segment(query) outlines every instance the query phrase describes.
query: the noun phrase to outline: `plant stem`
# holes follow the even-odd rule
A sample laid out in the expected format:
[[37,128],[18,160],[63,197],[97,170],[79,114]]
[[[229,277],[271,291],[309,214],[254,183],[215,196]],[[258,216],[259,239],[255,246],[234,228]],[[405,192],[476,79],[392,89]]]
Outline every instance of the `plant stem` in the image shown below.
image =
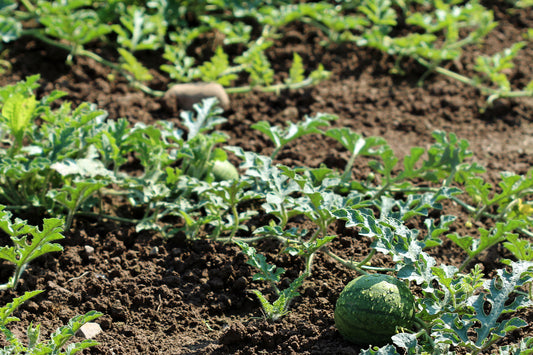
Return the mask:
[[[449,70],[439,66],[438,66],[433,69],[439,74],[447,76],[464,84],[474,87],[479,90],[486,95],[494,96],[493,100],[497,98],[509,98],[528,97],[533,96],[533,91],[504,91],[500,89],[495,89],[485,86],[481,85],[474,80],[465,76]],[[431,67],[431,63],[424,59],[420,57],[414,58],[421,64],[427,67]]]
[[137,80],[119,65],[103,58],[97,54],[81,47],[77,47],[73,45],[65,44],[47,37],[38,30],[34,29],[23,30],[22,35],[27,35],[32,36],[48,44],[65,50],[72,53],[90,58],[101,64],[109,67],[117,71],[127,79],[132,86],[147,94],[157,97],[163,96],[166,92],[151,89]]
[[140,223],[141,220],[122,217],[109,215],[104,215],[100,213],[91,212],[87,211],[79,211],[75,213],[75,215],[80,216],[92,217],[106,219],[113,220],[126,223],[132,224],[136,224]]
[[334,253],[328,250],[324,250],[326,254],[344,266],[350,269],[352,269],[356,271],[361,274],[368,274],[367,272],[363,270],[358,266],[360,264],[355,264],[352,262],[347,261]]
[[33,13],[35,12],[35,8],[32,3],[28,0],[20,0],[20,1],[25,8],[26,6],[26,8],[29,12]]
[[378,200],[380,200],[379,199],[389,187],[391,184],[390,178],[388,178],[387,181],[373,197],[373,199]]
[[423,334],[433,349],[435,349],[435,344],[433,340],[430,335],[431,333],[431,325],[420,319],[415,316],[414,319],[414,324],[421,329],[422,329],[422,333],[417,333],[417,338],[418,336]]
[[216,241],[224,243],[231,242],[243,242],[248,244],[251,243],[259,241],[268,237],[264,236],[258,236],[256,237],[250,237],[244,238],[238,237],[234,237],[230,239],[230,237],[217,238]]
[[234,225],[231,233],[229,237],[228,238],[230,243],[232,241],[236,234],[239,228],[240,220],[239,222],[239,217],[237,209],[237,204],[234,202],[233,201],[231,208],[234,219]]
[[276,147],[275,148],[272,153],[270,157],[270,158],[272,161],[275,160],[276,157],[283,146],[284,145],[280,145]]
[[344,171],[341,177],[341,181],[343,182],[347,182],[350,180],[352,171],[351,170],[356,158],[358,157],[358,154],[352,154],[344,169]]
[[315,82],[315,78],[308,78],[298,83],[284,83],[266,86],[254,86],[250,85],[239,87],[231,87],[225,89],[228,94],[247,93],[256,90],[266,93],[270,93],[274,92],[279,94],[280,91],[286,89],[293,90],[305,87],[311,85]]
[[311,255],[306,256],[305,261],[305,274],[310,275],[311,273],[312,266],[315,253],[309,254]]

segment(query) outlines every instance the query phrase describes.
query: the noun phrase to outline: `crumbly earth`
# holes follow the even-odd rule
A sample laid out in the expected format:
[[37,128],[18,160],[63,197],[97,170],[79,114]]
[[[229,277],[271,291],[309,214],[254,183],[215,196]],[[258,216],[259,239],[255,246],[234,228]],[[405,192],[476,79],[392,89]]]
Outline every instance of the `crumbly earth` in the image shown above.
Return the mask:
[[[237,246],[203,240],[189,241],[175,239],[165,240],[155,233],[136,233],[134,227],[105,220],[78,218],[66,235],[63,252],[41,257],[31,263],[18,290],[0,293],[0,304],[5,304],[25,291],[41,289],[46,291],[21,307],[15,314],[22,320],[11,324],[12,332],[21,336],[30,322],[40,323],[44,337],[77,314],[97,309],[105,314],[97,320],[104,331],[95,338],[101,344],[85,351],[86,354],[357,354],[360,348],[345,341],[335,329],[333,317],[335,301],[343,287],[357,275],[324,255],[318,254],[312,276],[304,284],[288,315],[275,323],[264,321],[257,298],[248,291],[265,286],[251,280],[254,272]],[[439,75],[429,75],[420,86],[418,81],[425,69],[408,61],[404,66],[405,74],[401,76],[390,74],[395,59],[376,51],[345,44],[320,45],[324,37],[317,29],[294,23],[286,29],[286,34],[268,54],[278,72],[287,72],[295,50],[312,69],[319,63],[332,72],[331,78],[317,86],[278,94],[251,93],[231,96],[231,106],[226,113],[228,120],[220,129],[230,136],[228,144],[269,155],[273,148],[266,138],[249,126],[264,119],[273,124],[282,124],[321,112],[339,115],[334,126],[346,126],[365,135],[384,137],[400,157],[414,146],[428,147],[433,130],[452,132],[469,141],[476,162],[488,168],[487,176],[495,182],[502,170],[523,174],[533,165],[533,99],[500,100],[482,113],[484,98],[475,89]],[[130,121],[151,123],[161,119],[178,120],[176,114],[167,111],[160,100],[130,88],[122,79],[108,80],[109,69],[85,58],[76,58],[72,67],[64,63],[68,53],[29,38],[10,44],[7,58],[13,69],[0,77],[0,85],[10,84],[36,72],[42,74],[40,96],[57,89],[68,92],[66,99],[78,104],[87,100],[108,111],[111,119],[125,117]],[[470,72],[478,53],[492,54],[522,39],[528,28],[533,27],[533,10],[525,10],[510,14],[502,1],[483,1],[493,11],[500,24],[482,46],[469,48],[462,63],[448,63],[448,68]],[[323,163],[332,168],[343,168],[348,155],[341,146],[326,138],[309,136],[281,151],[278,162],[287,165],[316,167]],[[355,231],[338,223],[331,232],[339,235],[331,246],[340,254],[348,258],[360,259],[368,253],[371,240],[355,236]],[[529,42],[516,59],[516,68],[511,70],[511,82],[519,89],[533,77],[533,45]],[[280,246],[271,241],[255,246],[282,267],[288,269],[286,280],[294,279],[303,267],[302,261],[279,253]],[[465,256],[451,242],[445,241],[442,246],[429,251],[439,262],[458,265]],[[451,229],[461,234],[474,233],[487,221],[476,222],[470,230],[463,225],[468,218],[459,207],[447,203],[446,213],[460,216]],[[478,260],[489,274],[505,254],[502,248],[496,246]],[[511,334],[496,345],[512,343],[526,336],[533,336],[532,325]],[[366,161],[360,160],[354,167],[354,178],[364,178],[369,171]],[[152,88],[163,90],[171,83],[155,70]],[[5,282],[11,271],[6,264],[0,264],[0,282]],[[520,317],[533,325],[533,312],[529,309],[518,312]],[[379,256],[373,259],[374,265],[391,265],[389,257]],[[162,60],[148,56],[142,61],[156,69]],[[91,49],[109,58],[111,51],[104,47]],[[305,220],[295,219],[294,226],[305,227]],[[23,216],[37,223],[43,216]],[[114,201],[106,200],[106,207],[112,210]],[[87,253],[86,246],[94,248],[94,253]]]

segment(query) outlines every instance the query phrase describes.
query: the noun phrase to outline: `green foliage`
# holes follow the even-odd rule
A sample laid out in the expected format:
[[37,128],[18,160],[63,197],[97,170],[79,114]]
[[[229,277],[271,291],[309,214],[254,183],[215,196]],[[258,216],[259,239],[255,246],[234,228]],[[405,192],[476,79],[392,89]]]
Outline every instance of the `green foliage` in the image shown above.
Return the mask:
[[[0,40],[5,43],[16,40],[21,36],[22,28],[22,24],[15,19],[11,17],[0,14]],[[3,10],[5,11],[5,7]]]
[[34,226],[28,225],[26,221],[16,219],[12,222],[10,213],[4,210],[5,206],[0,205],[0,229],[9,236],[14,246],[6,246],[0,247],[0,258],[12,263],[15,267],[14,274],[5,285],[0,285],[0,289],[16,288],[24,271],[31,261],[42,255],[52,252],[62,251],[63,247],[59,244],[53,242],[64,238],[62,234],[63,230],[63,221],[57,218],[45,219],[41,230]]
[[85,324],[101,316],[102,312],[90,311],[83,315],[76,316],[70,320],[67,325],[62,326],[50,335],[50,339],[46,342],[40,341],[40,324],[34,327],[32,322],[28,327],[26,335],[28,344],[24,345],[22,341],[15,336],[6,326],[10,323],[20,319],[10,315],[25,302],[43,292],[44,291],[32,291],[26,292],[21,296],[16,298],[10,303],[5,306],[0,308],[0,330],[4,335],[9,344],[0,350],[1,354],[48,354],[69,355],[74,354],[93,346],[98,345],[96,341],[88,339],[78,342],[72,342],[67,345],[67,342],[72,339],[78,330]]
[[292,281],[289,287],[280,291],[277,286],[280,281],[281,275],[286,271],[274,265],[268,264],[263,254],[257,254],[255,248],[251,247],[246,243],[242,242],[235,242],[242,249],[244,254],[248,257],[247,263],[260,271],[252,277],[253,279],[268,282],[275,292],[277,298],[274,302],[270,303],[264,295],[260,291],[256,290],[251,291],[258,297],[267,320],[275,321],[287,314],[290,302],[300,294],[296,291],[302,284],[308,274],[304,273],[296,279]]
[[[337,117],[321,114],[279,127],[263,121],[252,126],[273,141],[273,153],[268,157],[235,147],[227,149],[242,161],[239,172],[222,182],[215,167],[229,160],[222,146],[228,137],[214,130],[226,120],[211,99],[180,115],[186,134],[169,122],[130,127],[125,119],[107,121],[105,112],[86,102],[75,108],[68,102],[50,106],[65,94],[57,91],[37,100],[38,75],[15,84],[0,88],[0,202],[11,209],[32,208],[54,215],[65,215],[67,229],[78,214],[94,214],[104,195],[122,195],[130,206],[145,211],[138,220],[107,216],[135,224],[137,230],[152,229],[169,238],[180,233],[191,239],[204,235],[214,240],[237,243],[257,273],[253,280],[268,283],[274,294],[254,290],[268,319],[275,321],[287,313],[305,279],[311,275],[315,256],[321,252],[348,268],[363,274],[372,271],[389,272],[419,286],[417,333],[394,334],[392,342],[407,353],[448,353],[454,346],[475,354],[482,352],[512,330],[524,326],[524,321],[508,314],[531,304],[519,289],[531,286],[533,208],[531,201],[533,170],[523,175],[504,173],[496,186],[479,176],[486,170],[472,161],[468,143],[452,133],[434,131],[431,147],[413,147],[407,155],[399,158],[382,137],[366,137],[343,126],[326,129]],[[466,46],[478,46],[497,25],[493,13],[477,1],[370,0],[303,3],[284,1],[136,1],[16,1],[0,1],[0,42],[9,43],[27,35],[68,52],[67,63],[79,56],[88,57],[123,75],[134,86],[152,95],[162,95],[146,86],[157,69],[177,82],[216,81],[227,87],[229,94],[257,90],[276,92],[313,85],[329,77],[322,64],[310,69],[305,58],[294,52],[288,73],[277,73],[269,52],[291,23],[300,21],[325,33],[324,48],[331,42],[348,41],[383,51],[397,60],[393,73],[402,74],[402,59],[411,58],[428,69],[421,82],[431,73],[442,74],[478,89],[491,105],[493,100],[533,95],[533,80],[517,89],[508,74],[525,42],[514,43],[500,53],[475,57],[474,76],[448,70],[450,61],[460,62]],[[15,265],[15,274],[3,288],[15,287],[28,263],[44,253],[61,250],[61,221],[53,218],[45,220],[42,231],[0,210],[0,222],[15,246],[0,247],[0,257]],[[348,151],[350,157],[342,171],[326,168],[289,167],[273,164],[282,149],[308,134],[331,138]],[[24,346],[5,327],[15,307],[38,293],[30,293],[2,309],[2,330],[16,351],[61,349],[81,324],[95,318],[96,312],[75,319],[52,335],[49,343],[38,344],[39,326],[28,327],[29,346]],[[250,246],[265,237],[279,241],[282,252],[303,260],[305,267],[286,289],[278,289],[284,270]],[[370,254],[358,260],[346,260],[329,247],[338,237],[330,233],[339,221],[354,230],[353,237],[364,236],[372,239]],[[503,245],[513,256],[493,279],[485,279],[478,256],[496,245]],[[467,236],[448,232],[455,222],[455,216],[444,214],[445,200],[458,204],[476,221],[489,221]],[[437,265],[429,251],[440,246],[445,237],[465,251],[461,266]],[[372,157],[368,165],[373,172],[365,181],[353,180],[353,163],[363,157]],[[117,64],[92,52],[90,42],[116,49]],[[498,349],[503,354],[528,353],[532,341],[526,338],[519,343]],[[250,231],[246,223],[259,211],[270,216],[270,222]],[[390,269],[372,266],[375,253],[388,254],[395,264]],[[289,220],[296,217],[305,218],[311,229],[290,228]],[[159,68],[148,68],[142,57],[163,55]],[[373,354],[398,353],[393,345],[362,351]],[[94,344],[89,341],[67,346],[64,353],[73,353]],[[134,177],[124,166],[132,159],[142,167]],[[529,1],[508,1],[514,10],[530,6]],[[407,227],[413,220],[427,229],[423,232]],[[208,43],[201,52],[194,50],[198,43]]]
[[[444,313],[441,317],[441,322],[435,325],[438,341],[466,347],[476,352],[483,351],[508,332],[526,326],[526,322],[516,317],[500,320],[502,314],[513,312],[531,305],[531,300],[522,295],[517,295],[509,305],[508,300],[514,291],[530,279],[533,265],[531,262],[511,262],[511,270],[499,269],[497,278],[483,282],[482,292],[467,298],[465,306],[471,311],[465,314],[451,313]],[[470,339],[467,333],[472,329],[476,323],[475,331],[476,335],[475,340]],[[491,306],[490,312],[484,308],[487,303]]]
[[222,47],[217,47],[215,53],[208,62],[204,62],[201,66],[198,67],[199,72],[204,81],[211,82],[217,82],[224,86],[229,86],[233,80],[237,79],[237,74],[231,73],[225,73],[230,69],[229,64],[228,55],[224,51]]
[[476,58],[476,65],[474,69],[488,78],[502,90],[507,91],[511,91],[511,85],[507,77],[503,72],[505,70],[511,69],[515,66],[512,61],[517,54],[526,44],[525,42],[516,42],[511,47],[506,49],[502,53],[497,53],[490,57],[486,56],[481,56]]
[[39,21],[44,27],[44,33],[50,36],[70,42],[75,48],[86,44],[96,39],[100,39],[111,31],[108,25],[102,24],[96,12],[92,10],[82,9],[74,9],[74,4],[84,5],[80,2],[70,2],[69,6],[60,5],[57,1],[51,4],[41,1],[40,6],[42,12],[39,17]]
[[273,143],[275,148],[271,155],[271,159],[275,159],[280,150],[289,143],[304,135],[322,133],[319,127],[329,126],[329,122],[337,119],[336,116],[325,114],[317,114],[316,116],[310,117],[305,117],[305,119],[296,123],[288,122],[288,126],[284,129],[277,126],[272,127],[267,121],[261,121],[252,125],[253,128],[258,130],[269,137]]
[[161,47],[164,43],[164,37],[167,32],[167,22],[164,16],[164,7],[160,7],[158,12],[154,14],[148,14],[146,8],[133,5],[127,7],[124,12],[119,15],[120,24],[113,25],[112,29],[116,32],[118,44],[123,47],[124,51],[134,52],[140,50],[155,50]]
[[26,97],[22,94],[15,94],[4,100],[2,108],[2,117],[15,140],[14,147],[20,147],[23,140],[25,131],[30,124],[30,122],[37,104],[37,102],[34,96]]
[[467,253],[468,257],[465,261],[461,269],[465,268],[472,259],[473,259],[483,251],[486,250],[492,246],[504,241],[509,237],[513,238],[517,235],[510,233],[525,224],[521,221],[515,220],[510,220],[506,223],[498,222],[492,230],[487,230],[483,228],[479,228],[479,238],[474,238],[470,236],[460,236],[455,233],[447,235],[447,237],[460,247]]
[[[409,1],[367,0],[358,2],[357,9],[368,23],[361,22],[365,30],[360,30],[360,34],[349,37],[349,40],[354,41],[359,45],[372,47],[396,57],[397,61],[392,73],[402,73],[401,60],[407,57],[412,58],[429,70],[420,79],[421,83],[430,72],[436,72],[477,88],[487,96],[487,104],[492,104],[494,100],[503,97],[531,96],[533,92],[529,86],[514,91],[503,68],[513,68],[512,61],[524,44],[520,42],[513,44],[507,49],[490,57],[483,55],[475,59],[477,63],[475,70],[483,75],[483,80],[458,73],[444,68],[443,63],[450,61],[460,61],[465,47],[469,45],[481,44],[487,36],[498,24],[494,19],[494,14],[477,1],[437,1],[425,2],[414,11]],[[398,18],[404,18],[408,31],[397,31],[403,35],[396,35],[394,30],[400,26]],[[526,4],[520,3],[516,6],[522,6]],[[349,4],[343,4],[347,9]]]
[[[376,48],[397,58],[397,64],[393,72],[402,74],[401,61],[407,57],[412,58],[429,70],[420,79],[421,83],[431,71],[442,74],[477,88],[487,97],[487,105],[502,97],[533,96],[533,79],[521,89],[514,89],[507,72],[523,43],[511,44],[509,49],[494,55],[477,57],[475,69],[482,75],[478,78],[446,69],[444,63],[451,61],[460,61],[466,45],[479,45],[497,25],[493,12],[475,0],[464,1],[364,0],[352,2],[340,1],[336,4],[257,1],[252,2],[224,1],[181,2],[160,0],[146,2],[132,1],[49,1],[39,0],[35,4],[25,1],[25,7],[9,1],[0,9],[0,39],[4,42],[14,41],[26,34],[68,51],[67,63],[77,56],[87,56],[121,73],[136,87],[150,94],[162,95],[141,83],[151,79],[147,68],[132,55],[137,51],[155,52],[163,48],[165,62],[158,68],[176,82],[189,82],[195,80],[221,82],[231,92],[245,92],[255,89],[272,92],[312,85],[327,78],[328,74],[320,63],[315,70],[310,70],[298,54],[293,53],[293,63],[283,82],[275,83],[277,76],[266,52],[283,33],[283,28],[294,22],[303,22],[315,27],[324,33],[331,42],[353,41],[359,45]],[[102,41],[115,47],[124,63],[116,64],[83,47],[91,41]],[[195,43],[207,39],[213,43],[206,56],[193,54]],[[531,6],[527,0],[513,2],[514,10]],[[39,26],[25,29],[24,24],[27,19],[33,19]],[[249,84],[241,87],[231,87],[238,80]],[[395,31],[402,25],[406,30]],[[232,8],[231,14],[227,13],[226,8]]]
[[118,48],[118,52],[119,52],[124,62],[121,67],[133,75],[136,80],[141,81],[150,81],[153,77],[149,71],[135,58],[136,57],[124,48]]
[[[282,3],[283,11],[292,14],[281,21],[274,13],[269,13],[273,8],[270,2],[258,1],[252,6],[244,6],[239,2],[214,1],[202,2],[183,2],[156,0],[146,2],[134,1],[105,1],[80,0],[67,2],[59,0],[49,1],[39,0],[34,4],[25,0],[22,7],[14,3],[8,3],[0,9],[0,38],[2,42],[10,42],[27,35],[67,51],[66,63],[71,63],[76,56],[88,57],[122,74],[133,86],[158,97],[164,93],[151,89],[143,83],[153,79],[145,63],[138,60],[134,53],[142,51],[158,55],[163,48],[165,62],[158,68],[163,72],[167,73],[171,79],[181,82],[189,82],[194,80],[218,82],[230,88],[238,79],[247,79],[249,85],[228,89],[233,92],[246,92],[256,88],[266,91],[278,91],[285,88],[296,88],[314,84],[327,77],[327,73],[320,64],[316,70],[310,71],[308,76],[304,75],[304,64],[298,55],[294,53],[294,65],[289,74],[289,80],[275,84],[275,73],[265,52],[282,32],[282,26],[305,17],[316,21],[333,23],[332,15],[339,13],[326,6],[331,12],[326,16],[320,12],[325,7],[302,4],[295,6]],[[119,54],[119,63],[115,63],[91,50],[87,44],[96,41],[116,49]],[[193,55],[196,40],[205,40],[205,38],[215,38],[215,43],[207,58]],[[37,26],[25,26],[28,19],[34,20]],[[258,22],[253,25],[247,19],[258,16]],[[233,10],[231,14],[226,13],[227,7]],[[236,53],[235,45],[241,45]]]
[[[532,170],[523,175],[503,173],[496,187],[478,175],[486,170],[471,160],[468,142],[451,133],[433,131],[433,144],[428,147],[412,147],[407,156],[399,157],[382,137],[366,137],[348,128],[330,127],[337,116],[320,114],[278,127],[264,120],[252,126],[272,141],[273,151],[270,157],[233,147],[223,147],[227,137],[215,128],[226,121],[214,99],[208,99],[181,114],[181,131],[173,122],[164,121],[151,125],[138,123],[131,128],[126,119],[107,121],[107,113],[86,102],[74,108],[69,102],[54,104],[64,93],[53,92],[39,100],[34,95],[39,77],[35,76],[13,85],[0,88],[1,119],[0,124],[0,201],[10,209],[33,208],[55,215],[65,215],[68,229],[76,216],[96,214],[136,225],[136,230],[155,230],[165,237],[184,235],[187,239],[205,238],[239,245],[250,265],[259,272],[252,278],[268,287],[254,292],[267,318],[274,321],[287,314],[306,278],[312,275],[315,257],[320,253],[359,273],[388,272],[419,288],[421,295],[417,300],[416,333],[400,333],[392,337],[393,344],[411,354],[424,351],[436,353],[458,347],[478,354],[524,322],[515,317],[499,317],[528,305],[521,288],[530,287],[532,206]],[[253,43],[242,55],[230,56],[223,44],[214,48],[215,56],[199,65],[182,44],[208,34],[208,27],[174,34],[174,45],[164,47],[165,56],[179,60],[168,72],[182,81],[210,74],[212,79],[233,81],[236,73],[257,73],[257,85],[270,85],[273,74],[264,51],[273,43],[264,39]],[[57,219],[46,220],[42,231],[17,220],[13,223],[5,212],[2,217],[6,231],[16,246],[0,248],[2,257],[15,265],[15,274],[3,288],[15,287],[28,262],[45,252],[61,250],[53,241],[60,238],[62,230]],[[348,163],[339,171],[325,167],[291,167],[274,164],[279,152],[302,137],[310,134],[334,140],[349,153]],[[288,286],[281,290],[285,269],[276,266],[276,256],[269,260],[251,245],[267,237],[280,243],[280,253],[301,262],[302,268]],[[375,34],[396,25],[392,11],[409,7],[403,2],[363,1]],[[331,245],[339,238],[333,234],[337,223],[353,229],[352,238],[363,236],[372,240],[368,254],[356,260]],[[513,254],[513,260],[500,260],[510,267],[498,271],[492,280],[482,275],[481,253],[501,244]],[[281,86],[272,85],[273,90],[292,88],[326,74],[321,68],[309,74],[301,57],[294,53],[290,73]],[[466,236],[448,232],[456,222],[455,216],[445,214],[452,201],[483,226]],[[137,219],[107,215],[100,209],[103,196],[118,196],[133,208],[145,212]],[[464,251],[464,259],[459,266],[437,264],[430,251],[440,246],[445,237]],[[326,13],[337,10],[324,5],[322,15],[311,12],[320,5],[283,7],[283,21],[302,19],[324,24]],[[225,181],[216,170],[219,164],[229,164],[227,150],[243,162]],[[129,75],[143,72],[143,67],[127,48],[119,48]],[[372,172],[365,181],[354,180],[352,172],[356,159],[361,159]],[[504,70],[513,57],[504,53],[501,58],[493,57],[488,66]],[[376,253],[388,254],[393,264],[387,268],[372,265]],[[150,7],[142,15],[166,16],[169,7],[158,9]],[[268,223],[257,225],[249,222],[258,212],[268,215]],[[303,218],[309,227],[301,229],[290,226],[292,218]],[[105,16],[122,13],[124,6],[114,2],[115,9]],[[132,161],[140,168],[132,175],[126,164]],[[30,339],[40,332],[32,326],[28,331]],[[369,353],[392,350],[387,346],[381,349],[369,348]],[[423,225],[424,232],[407,226]],[[260,20],[268,22],[269,9]],[[449,2],[438,6],[460,6]],[[59,345],[64,335],[57,335]],[[249,64],[259,59],[260,65]],[[243,16],[249,12],[241,7]]]

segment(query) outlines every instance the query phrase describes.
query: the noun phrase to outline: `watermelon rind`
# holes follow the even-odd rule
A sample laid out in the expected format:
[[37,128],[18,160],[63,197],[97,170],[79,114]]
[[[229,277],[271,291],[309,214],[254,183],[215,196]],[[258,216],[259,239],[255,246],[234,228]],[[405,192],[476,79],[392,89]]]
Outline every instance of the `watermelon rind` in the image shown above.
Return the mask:
[[336,326],[342,336],[348,341],[359,344],[372,345],[383,345],[391,342],[391,336],[397,333],[397,329],[401,327],[409,329],[412,325],[415,312],[415,301],[413,295],[405,283],[390,275],[376,274],[370,274],[361,276],[349,282],[339,296],[335,308],[334,318]]

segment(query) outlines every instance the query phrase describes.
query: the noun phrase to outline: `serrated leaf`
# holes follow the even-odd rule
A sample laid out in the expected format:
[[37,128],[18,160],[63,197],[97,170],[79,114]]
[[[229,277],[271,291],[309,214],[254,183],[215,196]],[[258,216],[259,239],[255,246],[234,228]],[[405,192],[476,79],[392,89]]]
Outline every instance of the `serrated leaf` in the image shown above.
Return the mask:
[[[63,230],[63,221],[57,218],[45,219],[43,222],[43,227],[42,231],[33,226],[27,226],[26,222],[18,219],[13,224],[10,220],[11,214],[2,211],[3,206],[0,206],[0,227],[10,235],[13,246],[9,247],[5,246],[0,248],[0,257],[15,264],[15,269],[14,274],[7,284],[1,285],[0,289],[12,288],[16,287],[24,270],[31,261],[40,256],[49,252],[62,251],[63,247],[59,244],[51,242],[65,238],[61,233]],[[27,240],[30,234],[32,240]]]
[[248,258],[247,264],[248,264],[260,270],[260,273],[254,275],[253,278],[255,280],[259,280],[277,283],[280,281],[280,277],[285,271],[284,269],[267,263],[265,256],[261,254],[257,254],[255,248],[251,247],[246,243],[242,242],[235,242],[241,248],[243,252]]
[[22,143],[24,132],[29,126],[33,114],[38,102],[34,96],[26,97],[21,94],[15,94],[6,100],[2,108],[2,115],[6,119],[12,135],[14,136],[18,144]]
[[358,355],[399,355],[399,354],[394,346],[390,344],[388,344],[382,347],[372,346],[371,346],[367,349],[361,350]]
[[13,17],[7,17],[0,14],[0,42],[8,42],[13,41],[19,38],[22,33],[22,24]]
[[475,257],[483,251],[496,244],[505,240],[510,233],[516,229],[524,225],[524,221],[515,220],[511,220],[506,223],[499,222],[490,230],[483,228],[479,228],[479,238],[474,238],[470,236],[460,236],[456,233],[448,235],[446,236],[454,242],[465,251],[466,251],[470,258]]
[[[193,107],[195,112],[189,111],[185,111],[181,113],[180,117],[188,130],[187,140],[190,141],[200,133],[212,129],[217,125],[225,122],[228,120],[220,115],[223,111],[217,104],[217,98],[207,98],[202,101],[201,104],[195,104]],[[196,112],[196,118],[194,116]]]
[[342,208],[331,213],[338,218],[346,221],[346,227],[360,227],[361,229],[359,233],[366,236],[373,237],[378,235],[382,233],[382,229],[373,215],[371,210],[367,209],[361,209]]
[[14,298],[12,302],[0,308],[0,325],[4,326],[10,322],[19,320],[15,317],[11,317],[11,314],[20,306],[28,300],[33,297],[45,291],[41,290],[37,290],[33,291],[27,291],[21,296]]
[[205,62],[197,68],[201,74],[202,80],[206,82],[216,82],[224,86],[230,86],[233,80],[238,78],[237,74],[232,73],[227,71],[230,69],[229,64],[228,55],[225,53],[223,48],[219,46],[215,51],[215,54],[211,57],[210,61]]
[[[524,321],[516,317],[500,320],[501,315],[513,312],[532,305],[532,301],[522,294],[515,295],[513,301],[509,302],[516,289],[531,281],[531,274],[533,270],[533,263],[524,261],[510,262],[511,272],[504,269],[497,270],[497,276],[483,283],[484,290],[480,293],[469,297],[466,303],[473,311],[464,314],[450,313],[443,314],[440,318],[442,322],[435,326],[436,332],[433,334],[439,342],[449,342],[457,346],[467,346],[482,351],[496,340],[504,336],[509,332],[528,325]],[[474,342],[468,337],[471,330],[475,331],[477,336]]]
[[53,333],[50,336],[49,346],[53,348],[55,351],[59,351],[76,333],[83,325],[103,315],[103,313],[92,310],[83,315],[78,315],[69,320],[68,324],[60,327]]
[[289,71],[289,77],[286,81],[286,83],[291,84],[299,83],[303,81],[305,79],[304,72],[304,67],[301,56],[299,55],[295,52],[294,54],[293,52],[293,62],[291,67]]
[[529,239],[523,239],[519,238],[517,234],[512,233],[507,235],[507,241],[502,244],[519,260],[529,261],[533,261],[533,245]]
[[146,67],[145,67],[135,58],[136,57],[124,48],[118,48],[117,50],[121,56],[122,60],[125,62],[121,64],[121,67],[132,74],[136,80],[141,81],[148,81],[153,79],[153,76]]
[[[511,263],[511,273],[504,269],[497,270],[497,277],[484,283],[484,289],[489,292],[471,297],[467,302],[475,309],[476,313],[475,318],[481,323],[480,327],[476,329],[477,336],[476,345],[481,347],[485,343],[490,341],[495,337],[499,338],[504,336],[508,331],[528,325],[522,320],[515,318],[498,322],[500,316],[505,313],[513,312],[533,304],[531,300],[522,295],[517,295],[511,304],[508,304],[509,296],[519,287],[531,280],[531,273],[533,270],[533,263],[524,261],[520,261]],[[486,312],[484,307],[486,302],[489,302],[491,306],[490,312]]]

